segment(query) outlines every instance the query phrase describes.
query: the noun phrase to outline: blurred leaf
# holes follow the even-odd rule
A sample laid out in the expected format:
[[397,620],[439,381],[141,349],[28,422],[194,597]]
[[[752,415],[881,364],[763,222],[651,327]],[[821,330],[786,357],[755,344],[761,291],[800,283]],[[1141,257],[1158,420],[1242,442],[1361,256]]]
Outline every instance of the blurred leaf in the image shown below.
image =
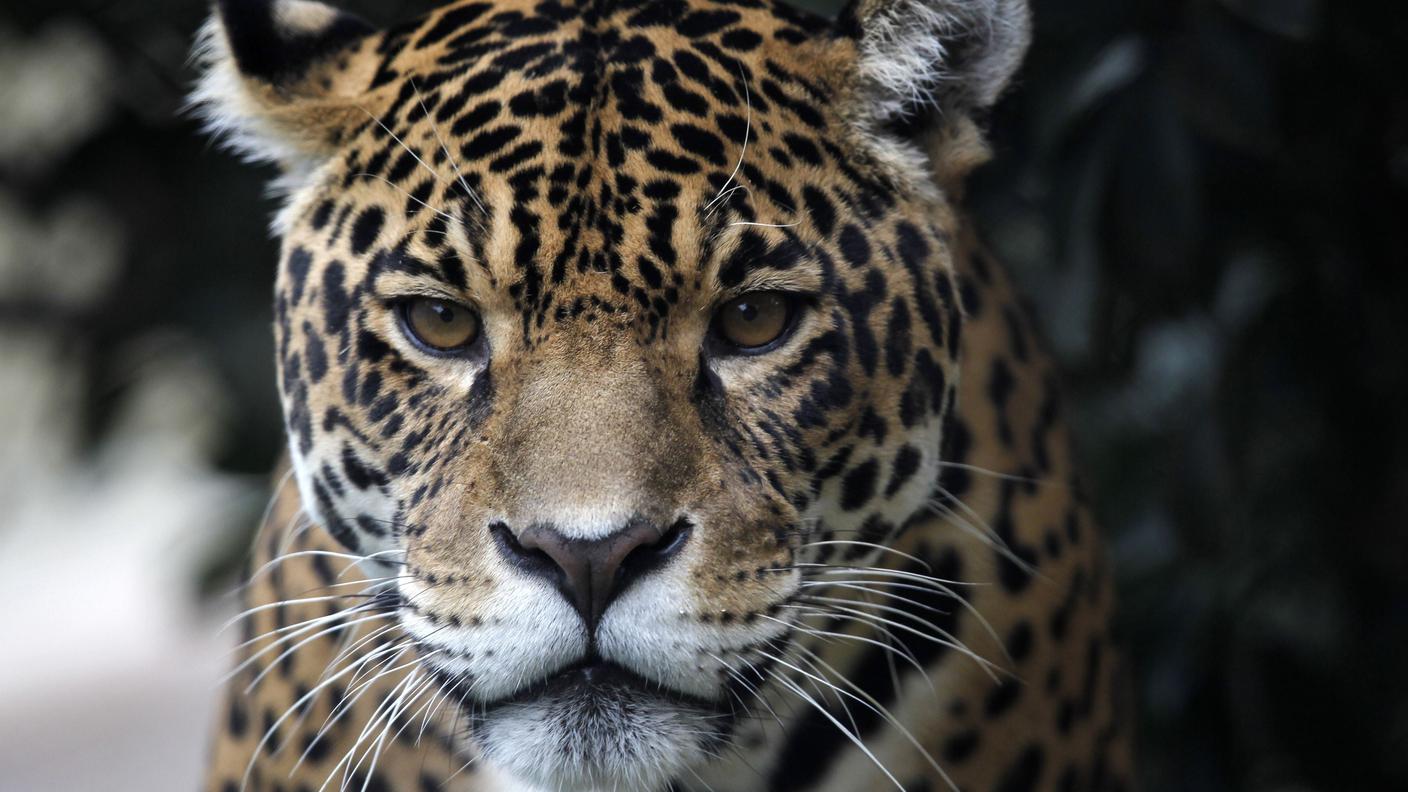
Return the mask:
[[1321,6],[1320,0],[1218,0],[1223,5],[1248,22],[1269,33],[1291,39],[1303,40],[1312,36],[1318,28]]
[[1081,124],[1100,107],[1138,78],[1147,63],[1144,43],[1132,35],[1119,38],[1097,52],[1090,61],[1064,78],[1045,95],[1038,99],[1037,118],[1037,142],[1045,149],[1058,145],[1077,132]]

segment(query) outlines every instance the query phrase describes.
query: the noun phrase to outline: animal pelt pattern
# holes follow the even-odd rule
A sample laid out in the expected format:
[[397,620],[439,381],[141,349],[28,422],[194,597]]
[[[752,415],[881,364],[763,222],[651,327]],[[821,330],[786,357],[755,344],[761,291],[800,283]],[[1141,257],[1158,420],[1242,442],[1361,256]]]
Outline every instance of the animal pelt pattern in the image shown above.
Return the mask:
[[[986,253],[958,204],[964,175],[987,157],[979,123],[1017,70],[1030,32],[1025,3],[1009,0],[858,0],[831,21],[768,0],[462,1],[388,30],[304,0],[222,0],[199,42],[195,105],[211,132],[242,156],[278,165],[280,259],[273,328],[290,458],[248,568],[240,642],[213,743],[207,790],[1065,790],[1126,789],[1131,765],[1121,699],[1121,657],[1108,632],[1114,598],[1097,531],[1079,490],[1053,368],[1005,272]],[[720,335],[720,310],[760,294],[789,307],[773,341],[744,350]],[[438,349],[417,336],[407,306],[425,304],[470,322],[464,345]]]

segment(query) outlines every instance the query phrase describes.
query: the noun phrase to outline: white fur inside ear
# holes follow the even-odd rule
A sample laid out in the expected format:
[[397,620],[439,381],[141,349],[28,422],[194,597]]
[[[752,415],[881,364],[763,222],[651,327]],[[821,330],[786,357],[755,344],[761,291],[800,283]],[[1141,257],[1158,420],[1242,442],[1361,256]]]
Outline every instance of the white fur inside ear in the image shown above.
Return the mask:
[[861,22],[860,71],[874,118],[883,121],[898,119],[927,108],[947,109],[950,98],[953,103],[979,108],[993,105],[1020,65],[1030,40],[1030,15],[1026,0],[882,0]]
[[[201,74],[189,96],[185,112],[201,121],[202,131],[219,144],[249,163],[278,165],[282,172],[269,183],[269,193],[280,201],[281,208],[271,223],[273,233],[280,236],[287,228],[291,207],[290,197],[314,178],[314,174],[327,160],[327,155],[315,149],[280,125],[270,112],[269,102],[272,90],[245,76],[239,70],[222,23],[217,15],[208,20],[199,32],[192,58]],[[317,3],[299,3],[298,6],[327,7]],[[305,16],[300,22],[313,22]]]
[[315,33],[324,30],[335,21],[338,15],[337,9],[316,0],[281,0],[276,4],[274,15],[276,24],[281,30],[294,34]]

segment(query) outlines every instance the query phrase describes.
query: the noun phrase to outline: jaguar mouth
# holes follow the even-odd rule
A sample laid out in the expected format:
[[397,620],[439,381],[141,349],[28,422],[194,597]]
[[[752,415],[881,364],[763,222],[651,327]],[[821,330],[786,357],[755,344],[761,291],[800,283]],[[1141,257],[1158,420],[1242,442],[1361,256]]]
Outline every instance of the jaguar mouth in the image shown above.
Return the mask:
[[717,710],[717,703],[670,688],[647,678],[625,667],[592,654],[510,694],[490,702],[475,701],[472,706],[487,716],[499,708],[545,701],[556,701],[561,706],[574,704],[584,707],[600,704],[647,698],[689,709],[711,711]]
[[667,788],[669,780],[710,756],[729,738],[732,717],[717,704],[664,686],[625,667],[591,654],[505,697],[487,703],[460,696],[469,725],[466,733],[487,763],[538,789],[633,789],[651,792]]

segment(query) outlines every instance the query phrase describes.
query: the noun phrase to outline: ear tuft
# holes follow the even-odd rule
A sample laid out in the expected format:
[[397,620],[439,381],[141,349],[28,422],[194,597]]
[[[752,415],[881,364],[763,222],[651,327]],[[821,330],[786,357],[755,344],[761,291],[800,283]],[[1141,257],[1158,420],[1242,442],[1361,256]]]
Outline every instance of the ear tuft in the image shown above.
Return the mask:
[[249,161],[278,163],[287,175],[279,187],[286,190],[334,151],[341,131],[366,114],[360,109],[372,65],[367,57],[357,57],[357,47],[374,33],[373,28],[358,18],[312,0],[218,0],[215,13],[200,32],[195,49],[195,61],[201,73],[189,103],[190,110],[203,121],[206,131]]
[[935,111],[943,116],[968,115],[994,105],[1020,65],[1030,41],[1030,15],[1027,0],[853,0],[837,20],[842,32],[855,39],[859,53],[858,73],[860,97],[871,119],[886,127],[901,126]]

